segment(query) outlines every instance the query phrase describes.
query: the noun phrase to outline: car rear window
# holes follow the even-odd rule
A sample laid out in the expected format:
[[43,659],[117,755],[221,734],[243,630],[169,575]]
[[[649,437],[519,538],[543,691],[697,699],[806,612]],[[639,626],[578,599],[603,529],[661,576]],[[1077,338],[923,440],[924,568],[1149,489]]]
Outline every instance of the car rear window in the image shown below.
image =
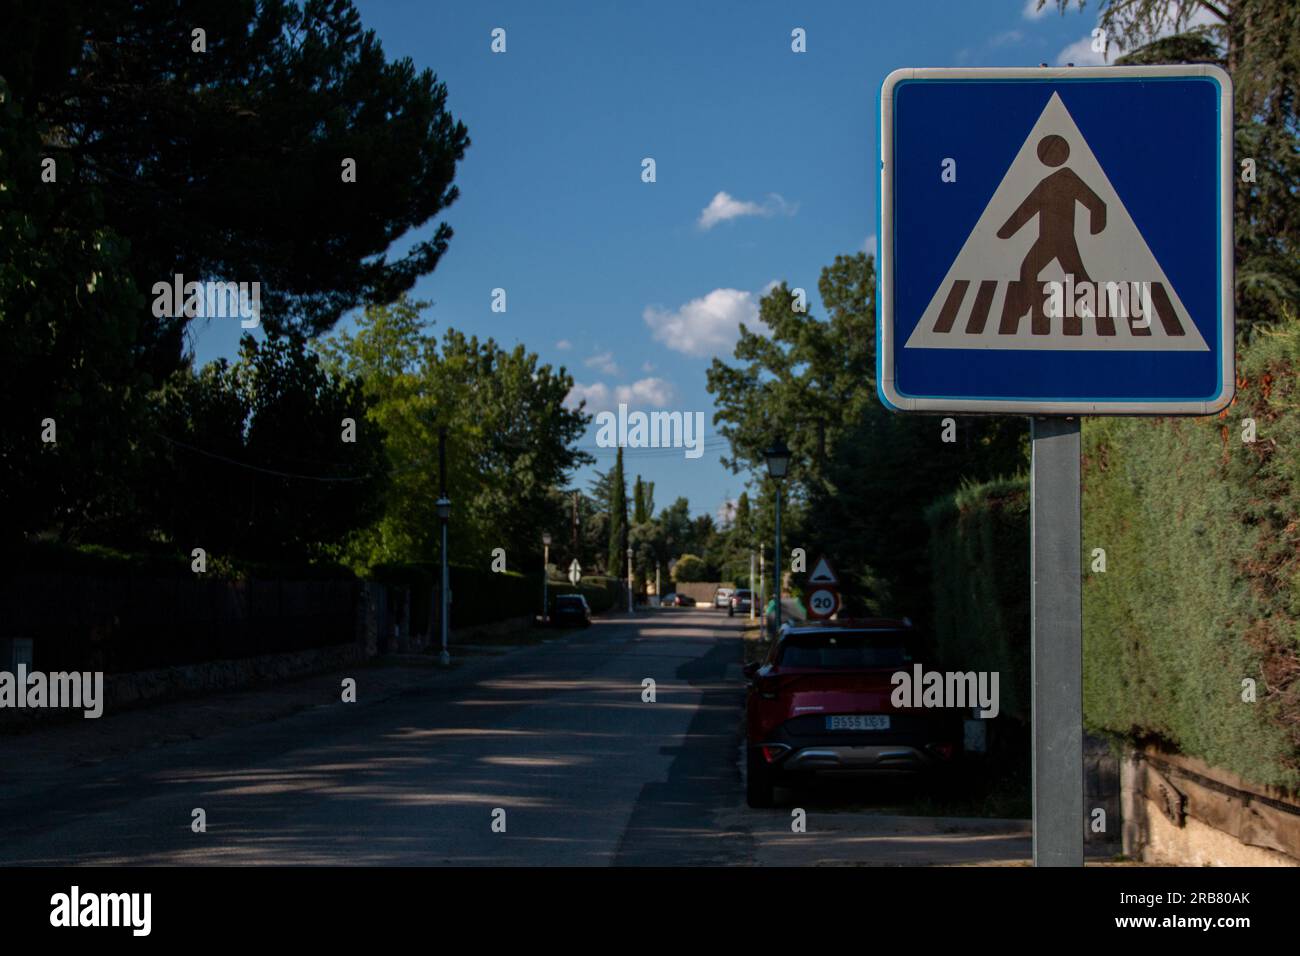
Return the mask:
[[863,669],[900,667],[912,663],[916,639],[913,632],[896,630],[838,630],[806,633],[792,632],[783,641],[778,664],[787,667],[833,669]]
[[582,606],[583,598],[579,596],[569,596],[561,595],[556,598],[557,605],[565,605]]

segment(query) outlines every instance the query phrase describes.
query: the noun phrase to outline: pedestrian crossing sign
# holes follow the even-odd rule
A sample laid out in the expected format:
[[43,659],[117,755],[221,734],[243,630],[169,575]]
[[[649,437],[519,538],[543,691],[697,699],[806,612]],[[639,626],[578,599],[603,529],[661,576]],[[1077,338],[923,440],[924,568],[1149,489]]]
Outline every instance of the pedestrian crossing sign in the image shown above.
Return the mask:
[[878,391],[885,405],[899,411],[1041,414],[1209,414],[1226,407],[1234,392],[1232,285],[1232,92],[1228,75],[1213,65],[1012,69],[908,69],[890,73],[881,90],[879,269],[877,339]]

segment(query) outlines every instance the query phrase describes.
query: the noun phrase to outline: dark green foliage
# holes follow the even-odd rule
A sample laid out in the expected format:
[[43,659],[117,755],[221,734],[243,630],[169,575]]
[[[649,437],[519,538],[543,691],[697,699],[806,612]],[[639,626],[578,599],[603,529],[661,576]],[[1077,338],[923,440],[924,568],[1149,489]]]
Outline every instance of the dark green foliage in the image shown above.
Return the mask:
[[[943,442],[940,417],[895,415],[882,407],[876,397],[875,342],[875,262],[869,255],[839,256],[822,274],[818,287],[829,314],[825,321],[792,310],[789,288],[778,286],[762,299],[761,315],[772,332],[767,337],[743,330],[736,349],[737,367],[715,360],[708,374],[709,390],[716,396],[721,433],[732,441],[734,465],[764,473],[763,450],[780,428],[794,454],[783,494],[784,550],[804,546],[810,562],[821,552],[829,556],[840,575],[843,593],[855,608],[909,616],[928,625],[930,596],[924,507],[966,479],[979,481],[1024,469],[1027,432],[1023,418],[957,418],[954,443]],[[773,541],[774,497],[770,481],[759,481],[751,507],[750,534],[765,545]]]
[[[409,59],[389,62],[349,0],[205,0],[181,4],[168,0],[88,0],[68,3],[22,2],[6,13],[0,60],[24,114],[39,117],[49,152],[67,166],[59,181],[72,193],[93,190],[102,196],[107,226],[131,241],[130,264],[139,289],[180,271],[192,280],[216,277],[263,282],[268,325],[320,333],[357,304],[390,302],[436,266],[452,234],[445,223],[392,263],[384,255],[399,236],[426,223],[455,200],[454,171],[468,144],[467,129],[446,112],[447,90],[429,70],[419,71]],[[182,320],[162,320],[148,337],[162,363],[178,359]],[[357,160],[356,183],[342,182],[343,158]],[[191,29],[206,30],[206,53],[192,51]]]
[[[214,362],[196,374],[186,369],[176,375],[160,395],[148,441],[153,454],[145,467],[147,490],[140,491],[151,529],[183,553],[200,546],[213,556],[305,561],[326,557],[350,535],[376,518],[382,509],[386,475],[383,431],[366,419],[370,404],[358,381],[327,371],[299,338],[271,336],[262,344],[245,335],[238,363]],[[343,442],[344,418],[355,421],[355,442]]]
[[608,548],[606,569],[612,572],[624,569],[626,565],[626,552],[629,537],[627,489],[623,461],[623,450],[621,446],[617,451],[616,463],[609,476],[607,484],[608,491],[607,512],[609,516],[608,533]]
[[568,582],[552,582],[550,586],[551,599],[560,594],[580,593],[585,596],[593,614],[599,614],[621,607],[625,599],[624,582],[617,578],[602,576],[584,576],[577,588]]
[[1001,712],[1028,721],[1030,706],[1029,509],[1027,478],[1017,478],[967,485],[934,503],[924,512],[929,528],[929,550],[932,569],[932,634],[940,664],[947,670],[998,671]]
[[[1259,783],[1295,786],[1300,779],[1300,608],[1300,461],[1292,450],[1300,446],[1300,386],[1300,323],[1293,319],[1260,333],[1239,358],[1239,391],[1235,403],[1217,419],[1089,420],[1084,428],[1084,568],[1091,566],[1091,548],[1106,549],[1107,572],[1084,574],[1085,716],[1090,726],[1120,734],[1156,734],[1189,753]],[[1255,419],[1259,440],[1248,444],[1241,439],[1243,418]],[[1258,703],[1242,702],[1243,678],[1256,680]]]
[[708,569],[702,558],[692,554],[683,554],[676,562],[673,573],[675,580],[683,582],[696,582],[709,580]]

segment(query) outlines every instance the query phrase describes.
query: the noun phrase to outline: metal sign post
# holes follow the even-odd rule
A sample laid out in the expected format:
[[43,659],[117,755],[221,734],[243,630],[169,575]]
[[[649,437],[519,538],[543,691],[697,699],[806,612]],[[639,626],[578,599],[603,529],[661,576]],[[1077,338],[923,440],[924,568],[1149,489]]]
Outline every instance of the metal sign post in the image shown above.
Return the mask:
[[1084,841],[1082,699],[1080,428],[1079,418],[1032,418],[1031,423],[1031,661],[1033,855],[1036,866],[1083,866]]

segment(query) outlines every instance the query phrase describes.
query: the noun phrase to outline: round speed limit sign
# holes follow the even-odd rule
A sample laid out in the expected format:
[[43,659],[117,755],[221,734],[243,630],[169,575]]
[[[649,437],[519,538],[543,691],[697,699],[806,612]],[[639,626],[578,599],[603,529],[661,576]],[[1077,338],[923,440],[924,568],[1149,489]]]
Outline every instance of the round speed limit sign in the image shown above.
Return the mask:
[[813,591],[809,598],[808,611],[810,616],[819,619],[829,619],[839,608],[839,599],[837,591],[823,588]]

